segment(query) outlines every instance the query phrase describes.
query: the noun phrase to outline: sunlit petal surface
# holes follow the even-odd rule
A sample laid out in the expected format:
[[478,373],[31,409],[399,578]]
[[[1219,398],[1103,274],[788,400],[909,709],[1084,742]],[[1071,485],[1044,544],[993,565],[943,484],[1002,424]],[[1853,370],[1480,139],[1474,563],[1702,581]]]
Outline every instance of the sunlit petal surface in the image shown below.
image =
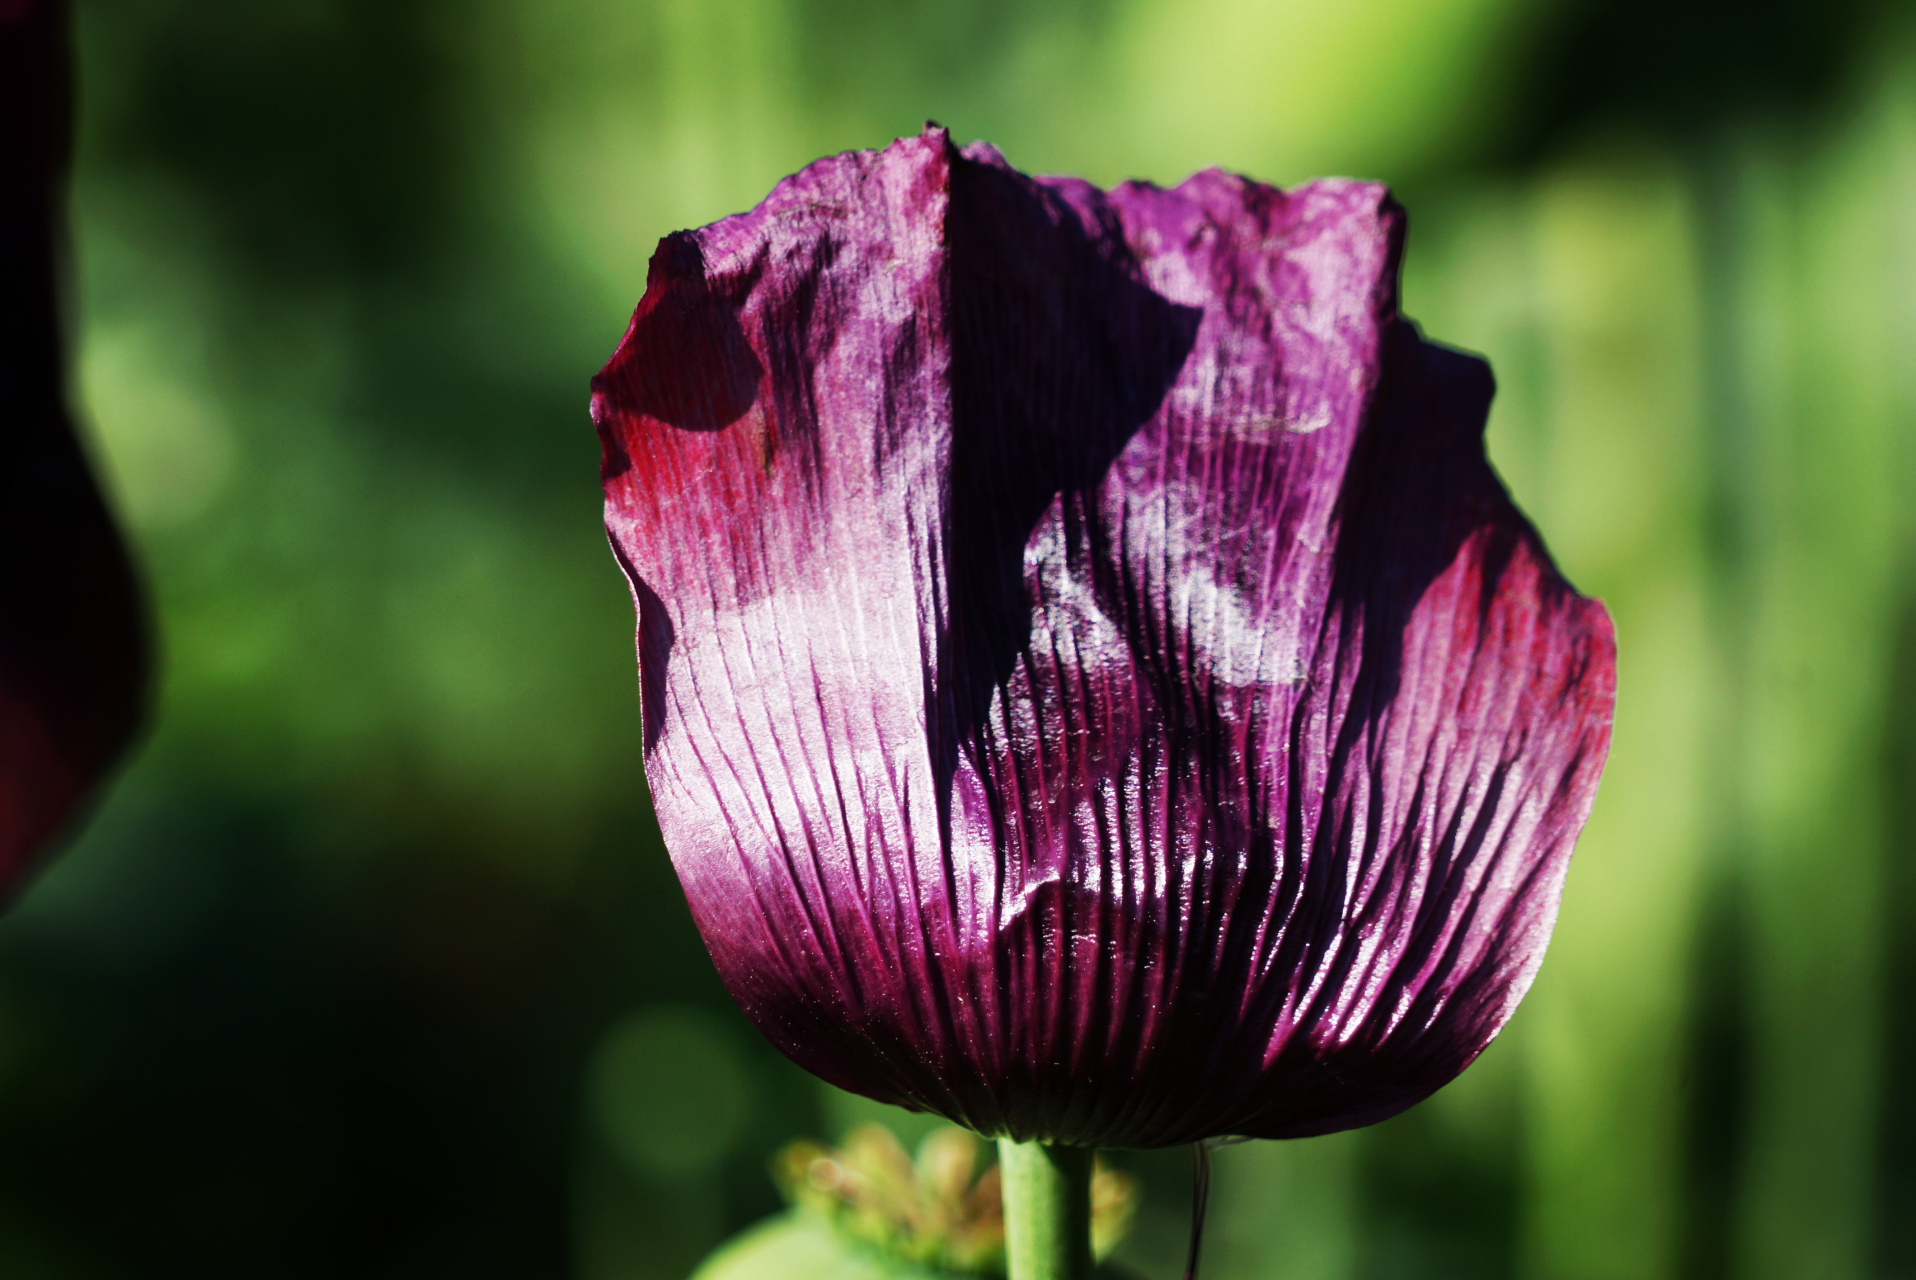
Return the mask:
[[1492,383],[1481,361],[1425,343],[1395,309],[1403,215],[1379,186],[1337,181],[1282,192],[1212,170],[1172,190],[1024,177],[982,144],[958,151],[936,131],[812,165],[747,214],[663,241],[625,341],[595,384],[611,539],[636,596],[648,774],[665,836],[707,946],[740,1005],[783,1051],[833,1083],[999,1134],[1146,1148],[1228,1133],[1294,1137],[1364,1124],[1399,1111],[1454,1077],[1501,1028],[1542,961],[1572,845],[1591,805],[1610,733],[1615,651],[1607,615],[1566,585],[1486,464],[1480,439]]

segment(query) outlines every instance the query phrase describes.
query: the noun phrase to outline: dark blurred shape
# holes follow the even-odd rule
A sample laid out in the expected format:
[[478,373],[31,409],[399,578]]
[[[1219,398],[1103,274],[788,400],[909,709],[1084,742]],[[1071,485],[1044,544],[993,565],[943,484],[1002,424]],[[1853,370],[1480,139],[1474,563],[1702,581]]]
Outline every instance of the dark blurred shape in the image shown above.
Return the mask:
[[56,0],[17,0],[0,8],[0,212],[0,513],[0,883],[12,883],[37,851],[65,825],[96,779],[122,752],[141,718],[148,665],[143,608],[131,565],[73,432],[65,404],[57,280],[70,135],[70,80],[66,6]]
[[1534,164],[1576,133],[1597,123],[1622,121],[1674,135],[1688,135],[1723,120],[1751,114],[1816,109],[1846,82],[1855,56],[1882,9],[1880,0],[1578,0],[1555,11],[1536,40],[1519,106],[1508,118],[1509,159]]

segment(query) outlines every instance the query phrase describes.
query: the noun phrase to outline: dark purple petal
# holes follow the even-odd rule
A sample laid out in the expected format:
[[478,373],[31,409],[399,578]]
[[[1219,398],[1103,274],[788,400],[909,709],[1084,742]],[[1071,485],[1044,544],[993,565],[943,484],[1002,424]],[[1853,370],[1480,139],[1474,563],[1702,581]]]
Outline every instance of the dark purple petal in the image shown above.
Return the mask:
[[1395,309],[1402,215],[1379,186],[1326,181],[1285,193],[1213,170],[1170,190],[1022,177],[982,144],[960,152],[931,130],[884,150],[824,159],[783,183],[753,212],[663,241],[627,338],[594,384],[612,542],[637,597],[648,776],[667,844],[715,963],[746,1013],[792,1058],[840,1086],[1016,1137],[1147,1148],[1227,1133],[1298,1137],[1380,1120],[1425,1096],[1469,1064],[1506,1020],[1542,960],[1572,844],[1590,808],[1609,733],[1615,653],[1608,616],[1565,584],[1485,463],[1480,434],[1492,387],[1482,362],[1425,343]]
[[72,431],[64,404],[55,263],[61,241],[69,112],[66,6],[46,0],[0,0],[0,226],[0,646],[0,889],[14,886],[36,852],[67,823],[97,777],[123,749],[139,718],[147,670],[142,612],[129,563]]

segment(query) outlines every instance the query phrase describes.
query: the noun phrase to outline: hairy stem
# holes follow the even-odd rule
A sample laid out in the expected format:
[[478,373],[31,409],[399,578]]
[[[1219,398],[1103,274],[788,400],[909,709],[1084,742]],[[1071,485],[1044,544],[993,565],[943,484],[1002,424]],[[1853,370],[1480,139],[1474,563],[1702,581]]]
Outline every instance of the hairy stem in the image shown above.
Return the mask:
[[1093,1269],[1090,1192],[1094,1153],[1089,1149],[999,1139],[999,1145],[1007,1244],[1009,1280],[1091,1280]]

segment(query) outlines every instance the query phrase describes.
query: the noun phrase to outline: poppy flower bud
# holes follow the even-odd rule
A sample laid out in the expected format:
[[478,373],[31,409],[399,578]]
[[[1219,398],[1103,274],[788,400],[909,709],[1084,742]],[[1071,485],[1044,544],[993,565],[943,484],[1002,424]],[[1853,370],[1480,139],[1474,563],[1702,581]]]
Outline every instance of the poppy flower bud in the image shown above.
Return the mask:
[[1483,361],[1426,343],[1396,309],[1403,215],[1380,186],[1328,180],[1285,192],[1212,170],[1171,189],[1022,176],[983,143],[959,150],[931,127],[882,151],[829,157],[782,182],[756,210],[662,241],[629,331],[594,386],[610,539],[636,598],[646,769],[665,840],[712,958],[742,1009],[788,1056],[836,1085],[1018,1141],[1152,1148],[1225,1134],[1298,1137],[1379,1121],[1431,1093],[1470,1063],[1508,1018],[1541,963],[1574,839],[1588,815],[1610,734],[1615,650],[1607,614],[1569,588],[1486,464],[1481,433],[1493,385]]
[[67,823],[99,774],[115,759],[134,730],[142,707],[146,662],[142,612],[130,565],[73,433],[65,407],[55,270],[69,129],[66,6],[45,0],[16,0],[0,4],[0,200],[0,480],[0,888],[14,886],[36,852]]

